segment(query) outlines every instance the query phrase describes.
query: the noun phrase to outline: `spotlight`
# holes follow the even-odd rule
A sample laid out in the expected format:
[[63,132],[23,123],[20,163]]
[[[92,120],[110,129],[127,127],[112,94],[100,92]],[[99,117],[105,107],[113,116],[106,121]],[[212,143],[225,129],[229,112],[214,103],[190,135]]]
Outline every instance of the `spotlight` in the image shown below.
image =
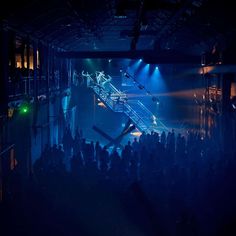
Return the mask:
[[30,108],[29,109],[29,104],[25,103],[23,105],[22,103],[19,109],[20,114],[27,114],[29,112]]
[[23,107],[22,110],[23,113],[27,113],[28,111],[28,107]]

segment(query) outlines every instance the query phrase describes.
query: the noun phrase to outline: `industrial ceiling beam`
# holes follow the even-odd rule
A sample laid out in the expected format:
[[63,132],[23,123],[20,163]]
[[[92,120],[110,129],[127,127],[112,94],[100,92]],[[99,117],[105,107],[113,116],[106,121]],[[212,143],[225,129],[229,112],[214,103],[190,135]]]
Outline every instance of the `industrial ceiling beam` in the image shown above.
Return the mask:
[[189,63],[200,64],[200,56],[194,56],[185,54],[175,51],[171,50],[167,50],[158,52],[150,50],[151,51],[145,50],[137,50],[135,51],[70,51],[58,52],[57,55],[58,57],[69,58],[79,58],[83,59],[88,58],[121,58],[140,59],[142,58],[146,63],[153,64],[157,63],[161,64],[184,63]]

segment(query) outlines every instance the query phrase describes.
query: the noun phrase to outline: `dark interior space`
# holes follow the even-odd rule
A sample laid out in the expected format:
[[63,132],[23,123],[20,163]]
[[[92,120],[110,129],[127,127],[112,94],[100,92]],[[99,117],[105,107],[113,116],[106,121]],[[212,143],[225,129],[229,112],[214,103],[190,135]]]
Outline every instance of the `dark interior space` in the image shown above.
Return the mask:
[[109,235],[123,236],[236,236],[236,151],[235,147],[236,139],[236,30],[234,1],[190,0],[52,0],[45,1],[33,0],[11,1],[1,2],[0,14],[0,236],[20,235],[91,236]]

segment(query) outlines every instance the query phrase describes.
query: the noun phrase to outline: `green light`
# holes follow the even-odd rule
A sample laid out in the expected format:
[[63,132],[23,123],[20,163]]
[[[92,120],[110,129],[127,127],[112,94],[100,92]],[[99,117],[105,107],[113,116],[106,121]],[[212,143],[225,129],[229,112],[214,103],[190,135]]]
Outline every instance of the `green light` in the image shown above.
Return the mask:
[[28,112],[28,108],[23,108],[23,112],[26,113]]
[[29,106],[25,104],[20,107],[20,112],[21,114],[25,114],[29,112]]

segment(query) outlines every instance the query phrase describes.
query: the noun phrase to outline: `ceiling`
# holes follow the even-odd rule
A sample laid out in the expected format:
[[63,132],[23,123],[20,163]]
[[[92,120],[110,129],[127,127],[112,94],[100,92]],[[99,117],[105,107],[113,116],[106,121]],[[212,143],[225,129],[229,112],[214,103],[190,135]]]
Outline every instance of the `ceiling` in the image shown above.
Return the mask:
[[180,52],[184,54],[198,56],[205,52],[210,52],[215,45],[218,49],[224,51],[229,54],[234,58],[235,47],[234,42],[236,38],[236,24],[234,20],[234,9],[232,1],[195,0],[96,0],[49,0],[45,1],[33,0],[23,0],[17,2],[10,0],[1,5],[1,17],[4,21],[4,26],[29,35],[30,37],[38,39],[67,51],[79,52],[83,51],[90,52],[125,51],[149,51],[156,52],[160,51],[165,52],[169,51]]

